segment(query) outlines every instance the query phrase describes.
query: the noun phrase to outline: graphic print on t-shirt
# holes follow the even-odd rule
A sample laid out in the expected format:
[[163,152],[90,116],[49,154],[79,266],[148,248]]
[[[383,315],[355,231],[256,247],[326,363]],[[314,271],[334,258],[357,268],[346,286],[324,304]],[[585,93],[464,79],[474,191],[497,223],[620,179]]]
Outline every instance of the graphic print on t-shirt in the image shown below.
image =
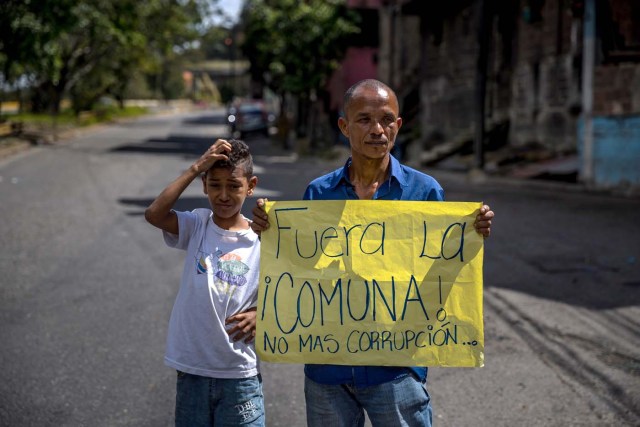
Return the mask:
[[[196,261],[196,270],[197,274],[205,274],[214,276],[212,281],[217,290],[218,294],[231,296],[236,288],[236,287],[245,285],[247,282],[246,276],[250,269],[237,254],[229,253],[218,256],[203,251],[199,251]],[[213,268],[214,260],[217,260]]]

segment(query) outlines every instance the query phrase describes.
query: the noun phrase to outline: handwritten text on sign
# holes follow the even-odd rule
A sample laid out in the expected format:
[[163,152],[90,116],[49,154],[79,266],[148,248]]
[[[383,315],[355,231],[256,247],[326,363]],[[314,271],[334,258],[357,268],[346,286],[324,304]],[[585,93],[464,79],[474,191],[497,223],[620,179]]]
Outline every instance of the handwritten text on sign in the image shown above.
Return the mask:
[[266,206],[271,227],[262,233],[260,279],[256,347],[262,360],[275,362],[391,366],[482,366],[484,354],[482,303],[482,274],[483,240],[472,225],[482,203],[383,201],[317,201],[269,202]]

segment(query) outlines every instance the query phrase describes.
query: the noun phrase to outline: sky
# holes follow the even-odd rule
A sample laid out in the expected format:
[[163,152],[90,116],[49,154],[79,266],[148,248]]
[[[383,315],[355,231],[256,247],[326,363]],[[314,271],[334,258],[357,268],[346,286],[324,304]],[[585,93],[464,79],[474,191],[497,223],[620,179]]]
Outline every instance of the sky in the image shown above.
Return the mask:
[[235,22],[238,17],[242,4],[243,0],[219,0],[218,3],[219,7],[224,10],[226,14],[232,17]]

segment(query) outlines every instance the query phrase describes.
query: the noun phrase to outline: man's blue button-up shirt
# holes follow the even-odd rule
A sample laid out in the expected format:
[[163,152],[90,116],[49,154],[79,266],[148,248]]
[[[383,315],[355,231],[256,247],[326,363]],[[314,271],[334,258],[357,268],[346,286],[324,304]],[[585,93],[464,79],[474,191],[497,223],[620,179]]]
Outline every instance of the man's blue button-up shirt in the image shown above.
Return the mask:
[[[315,365],[307,364],[305,368],[305,374],[313,381],[324,384],[346,384],[358,387],[364,387],[384,383],[406,375],[412,372],[422,380],[426,379],[427,373],[427,367],[416,367],[408,368],[400,367],[325,365]],[[437,181],[428,175],[401,164],[398,160],[390,156],[390,176],[378,189],[373,198],[377,200],[440,201],[444,201],[444,191]],[[350,158],[343,167],[312,181],[307,188],[303,198],[307,200],[344,200],[359,199],[349,178],[349,167],[351,163]]]

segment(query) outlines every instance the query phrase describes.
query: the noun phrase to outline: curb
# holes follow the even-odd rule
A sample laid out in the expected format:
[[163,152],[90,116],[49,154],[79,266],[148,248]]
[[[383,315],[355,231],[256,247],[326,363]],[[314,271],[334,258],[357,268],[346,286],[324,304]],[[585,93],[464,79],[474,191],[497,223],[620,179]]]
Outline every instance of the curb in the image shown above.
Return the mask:
[[[481,171],[474,170],[466,171],[456,171],[448,169],[435,167],[423,167],[409,164],[407,165],[435,177],[439,180],[464,180],[469,186],[502,185],[514,187],[526,187],[532,189],[570,193],[579,193],[630,199],[640,199],[640,190],[633,187],[627,188],[603,188],[591,187],[582,183],[570,183],[548,180],[539,180],[518,178],[494,175]],[[0,139],[0,160],[4,160],[15,155],[41,145],[53,145],[64,142],[65,140],[98,130],[103,127],[120,122],[116,121],[109,123],[101,123],[79,128],[73,128],[62,130],[54,135],[43,135],[43,141],[35,143],[31,141],[15,137],[10,137],[4,140]],[[349,150],[348,147],[336,146],[332,147],[334,159],[339,159],[338,163],[342,163]],[[163,111],[155,114],[149,114],[145,116],[159,116],[176,113]]]
[[66,128],[52,133],[43,132],[39,138],[23,138],[12,136],[0,140],[0,160],[4,160],[14,155],[28,150],[32,148],[40,146],[55,145],[69,139],[79,137],[87,133],[95,131],[110,125],[132,121],[145,117],[160,117],[180,113],[187,113],[201,110],[201,107],[196,106],[190,107],[179,106],[170,108],[163,109],[140,116],[136,117],[125,117],[108,122],[97,123],[87,126]]
[[2,142],[0,140],[0,160],[3,160],[21,152],[27,151],[34,146],[31,142],[19,139],[14,139]]
[[570,183],[558,181],[527,179],[485,174],[479,178],[477,171],[453,171],[435,168],[420,168],[418,169],[430,175],[443,179],[465,180],[469,185],[478,187],[483,185],[516,187],[532,189],[543,191],[555,191],[561,193],[580,193],[584,194],[629,199],[627,200],[640,199],[640,190],[633,188],[604,188],[590,187],[582,183]]

